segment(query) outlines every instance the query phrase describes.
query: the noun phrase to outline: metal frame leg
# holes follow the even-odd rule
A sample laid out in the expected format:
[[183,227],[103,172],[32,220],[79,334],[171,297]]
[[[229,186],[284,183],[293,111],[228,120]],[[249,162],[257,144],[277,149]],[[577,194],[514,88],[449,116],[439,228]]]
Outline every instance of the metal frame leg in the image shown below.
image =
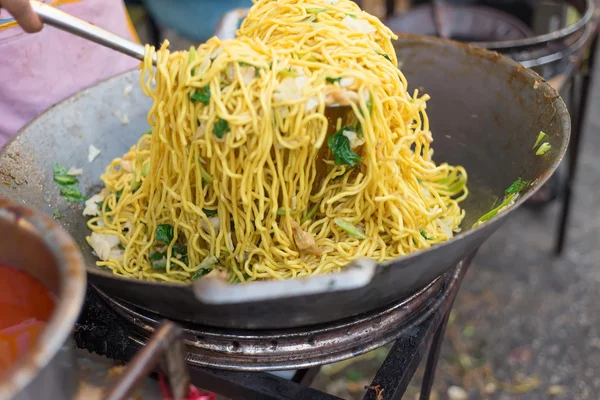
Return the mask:
[[435,374],[441,350],[450,313],[452,308],[451,306],[443,320],[433,336],[431,345],[428,356],[425,370],[422,382],[419,400],[429,400],[435,377]]
[[[586,119],[589,100],[589,93],[592,82],[593,67],[595,63],[598,38],[597,30],[591,45],[587,66],[587,71],[582,74],[576,74],[572,80],[569,100],[572,112],[572,127],[571,142],[569,146],[569,150],[567,178],[565,184],[563,192],[564,197],[560,214],[558,233],[555,246],[555,255],[561,255],[564,249],[565,244],[573,190],[580,151],[581,138],[583,131],[584,123]],[[576,92],[579,87],[580,95],[576,97]],[[581,75],[581,79],[576,78]]]

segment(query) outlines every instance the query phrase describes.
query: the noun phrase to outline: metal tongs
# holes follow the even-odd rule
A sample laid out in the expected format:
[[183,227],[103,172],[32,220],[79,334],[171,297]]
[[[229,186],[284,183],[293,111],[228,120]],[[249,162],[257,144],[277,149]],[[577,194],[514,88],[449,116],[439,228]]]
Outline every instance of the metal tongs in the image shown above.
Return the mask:
[[[34,11],[44,23],[59,29],[117,51],[140,60],[144,60],[144,46],[121,37],[115,34],[71,15],[51,6],[35,0],[29,0]],[[153,64],[156,65],[156,58],[153,58]]]

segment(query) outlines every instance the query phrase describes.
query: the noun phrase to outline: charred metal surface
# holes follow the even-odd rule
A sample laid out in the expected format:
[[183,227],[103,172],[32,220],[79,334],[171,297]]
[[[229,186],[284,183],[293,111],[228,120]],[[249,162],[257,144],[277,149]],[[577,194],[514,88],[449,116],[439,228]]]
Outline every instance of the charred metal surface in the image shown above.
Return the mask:
[[[405,333],[405,325],[409,322],[414,325],[424,320],[446,301],[442,291],[447,277],[441,277],[423,290],[408,299],[381,310],[325,325],[295,329],[260,331],[250,331],[210,328],[181,323],[188,354],[187,359],[190,364],[199,366],[233,370],[256,371],[305,368],[338,361],[365,353],[392,341]],[[114,300],[99,292],[105,303],[115,311],[129,327],[129,336],[136,345],[141,346],[153,333],[160,320],[159,316],[150,314],[129,305]]]

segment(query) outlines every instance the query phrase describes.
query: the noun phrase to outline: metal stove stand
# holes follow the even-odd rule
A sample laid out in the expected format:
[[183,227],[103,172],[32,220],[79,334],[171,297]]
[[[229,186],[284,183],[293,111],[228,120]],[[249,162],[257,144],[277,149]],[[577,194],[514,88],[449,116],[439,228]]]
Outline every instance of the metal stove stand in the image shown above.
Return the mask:
[[[422,400],[429,399],[439,355],[449,314],[462,281],[472,259],[471,255],[442,277],[437,286],[437,292],[426,301],[417,301],[421,306],[406,319],[396,321],[394,345],[368,388],[364,399],[382,400],[401,399],[427,350],[428,355],[420,398]],[[202,367],[198,359],[202,359],[201,355],[188,356],[190,379],[195,386],[234,399],[259,399],[263,400],[288,399],[337,399],[338,397],[310,388],[310,384],[319,371],[319,366],[299,369],[290,381],[266,372],[251,372]],[[132,323],[114,309],[114,304],[108,304],[93,288],[89,288],[84,309],[76,326],[75,338],[77,346],[119,361],[129,362],[140,349],[140,337]],[[360,345],[352,349],[355,356],[371,349]],[[184,327],[183,331],[190,332]]]

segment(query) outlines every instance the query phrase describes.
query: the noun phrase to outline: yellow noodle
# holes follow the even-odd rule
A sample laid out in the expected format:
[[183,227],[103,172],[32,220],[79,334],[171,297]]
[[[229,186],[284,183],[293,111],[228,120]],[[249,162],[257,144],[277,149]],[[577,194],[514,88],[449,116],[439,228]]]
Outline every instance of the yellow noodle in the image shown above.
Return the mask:
[[[111,269],[115,274],[149,280],[189,282],[207,268],[225,274],[230,281],[292,278],[338,271],[356,257],[367,256],[383,262],[449,240],[465,215],[459,204],[467,195],[467,172],[461,167],[433,163],[432,137],[426,112],[427,95],[408,94],[406,79],[398,68],[392,41],[396,37],[376,18],[364,12],[351,0],[257,0],[233,41],[214,38],[190,51],[169,52],[167,42],[157,51],[147,45],[140,84],[153,103],[148,118],[153,133],[142,136],[137,144],[106,168],[100,213],[88,221],[93,234],[87,239],[99,253],[98,239],[107,240],[112,247],[97,264]],[[350,104],[349,117],[335,122],[342,147],[361,158],[353,167],[347,158],[334,162],[341,149],[329,147],[327,105]],[[172,241],[160,243],[157,233],[172,227]],[[340,220],[357,230],[353,236],[339,226]],[[209,90],[211,97],[205,104],[201,96]],[[157,55],[157,68],[152,68],[152,56]]]

